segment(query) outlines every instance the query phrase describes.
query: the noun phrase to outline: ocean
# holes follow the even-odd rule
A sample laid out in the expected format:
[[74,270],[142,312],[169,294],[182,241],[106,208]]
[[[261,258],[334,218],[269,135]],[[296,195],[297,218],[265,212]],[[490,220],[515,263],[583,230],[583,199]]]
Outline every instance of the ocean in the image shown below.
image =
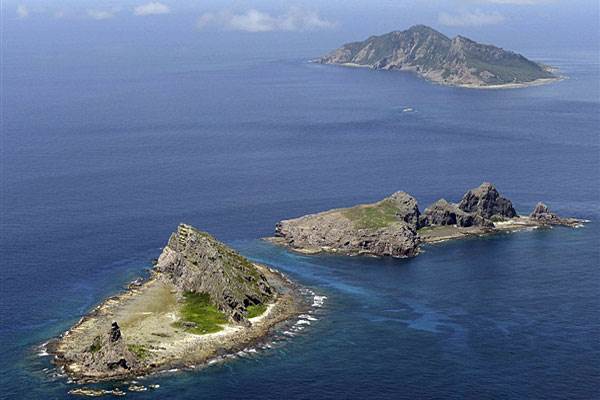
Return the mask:
[[[470,90],[432,85],[408,73],[375,71],[312,64],[290,51],[275,57],[201,57],[192,51],[164,61],[148,52],[135,57],[102,49],[92,55],[79,48],[57,53],[9,49],[3,69],[1,293],[0,399],[66,399],[74,386],[55,373],[39,345],[63,332],[94,306],[146,271],[180,221],[206,230],[250,258],[275,267],[323,298],[313,321],[302,330],[280,335],[276,344],[203,369],[162,374],[140,382],[161,384],[158,390],[127,395],[136,398],[225,399],[593,399],[600,392],[600,141],[599,65],[596,51],[539,50],[526,55],[557,67],[569,78],[551,85],[514,90]],[[590,219],[583,229],[553,228],[429,245],[419,257],[407,260],[297,255],[259,239],[272,234],[276,221],[332,208],[375,201],[401,189],[417,197],[421,210],[441,196],[452,202],[484,181],[490,181],[526,215],[540,199],[561,215]]]

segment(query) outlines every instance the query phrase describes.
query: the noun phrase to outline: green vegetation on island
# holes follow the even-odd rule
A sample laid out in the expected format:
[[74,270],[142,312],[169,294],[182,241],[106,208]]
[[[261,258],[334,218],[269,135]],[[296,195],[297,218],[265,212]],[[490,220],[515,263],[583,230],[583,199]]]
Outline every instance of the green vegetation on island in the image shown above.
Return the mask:
[[209,295],[205,293],[186,292],[184,295],[184,303],[180,310],[181,316],[181,321],[173,323],[179,327],[184,329],[189,332],[197,334],[204,334],[217,332],[223,329],[223,325],[227,324],[228,321],[226,315],[217,308],[211,301]]
[[256,305],[252,305],[247,307],[247,318],[253,318],[261,315],[266,311],[267,307],[266,305],[262,304],[258,304]]
[[343,210],[343,215],[353,222],[354,226],[359,229],[374,229],[383,228],[397,222],[397,216],[399,209],[393,202],[387,199],[375,204],[357,206]]
[[423,25],[417,25],[403,31],[395,31],[377,36],[372,36],[361,42],[349,43],[314,61],[319,63],[366,67],[383,70],[400,70],[411,71],[428,80],[442,84],[475,88],[518,87],[555,81],[559,78],[551,72],[549,67],[530,60],[519,54],[492,45],[482,44],[461,36],[450,38],[431,28]]
[[136,344],[129,344],[127,347],[130,352],[140,359],[146,359],[149,355],[150,354],[148,349],[144,345]]

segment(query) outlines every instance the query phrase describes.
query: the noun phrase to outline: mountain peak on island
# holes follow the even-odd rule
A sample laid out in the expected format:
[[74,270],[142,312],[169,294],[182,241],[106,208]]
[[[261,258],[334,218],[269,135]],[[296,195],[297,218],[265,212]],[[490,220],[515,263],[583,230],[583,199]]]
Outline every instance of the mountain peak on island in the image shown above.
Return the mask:
[[423,24],[417,24],[408,28],[407,30],[403,31],[404,32],[418,33],[425,34],[432,34],[437,35],[444,36],[443,34],[431,27]]
[[203,293],[209,295],[211,301],[235,323],[247,323],[247,309],[249,305],[263,304],[271,300],[276,291],[268,284],[266,279],[251,262],[210,235],[186,224],[180,224],[177,229],[171,236],[167,245],[158,259],[155,270],[171,282],[182,292]]
[[403,31],[394,31],[378,36],[372,36],[364,41],[349,43],[314,61],[319,63],[369,67],[373,69],[411,71],[426,79],[436,83],[457,86],[480,88],[491,87],[517,87],[550,82],[558,79],[547,67],[532,61],[519,54],[491,45],[481,44],[461,35],[451,38],[426,25],[415,25]]

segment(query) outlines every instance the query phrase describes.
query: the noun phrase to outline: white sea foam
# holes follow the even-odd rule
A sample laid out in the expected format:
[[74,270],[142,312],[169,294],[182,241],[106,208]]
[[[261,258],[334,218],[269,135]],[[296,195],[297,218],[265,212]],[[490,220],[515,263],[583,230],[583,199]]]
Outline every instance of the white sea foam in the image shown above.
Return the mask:
[[43,357],[50,356],[50,355],[47,351],[47,346],[48,342],[44,342],[43,344],[38,347],[39,351],[37,354],[38,356]]
[[327,298],[326,296],[321,296],[315,295],[313,298],[313,302],[312,306],[315,307],[322,307],[324,303]]

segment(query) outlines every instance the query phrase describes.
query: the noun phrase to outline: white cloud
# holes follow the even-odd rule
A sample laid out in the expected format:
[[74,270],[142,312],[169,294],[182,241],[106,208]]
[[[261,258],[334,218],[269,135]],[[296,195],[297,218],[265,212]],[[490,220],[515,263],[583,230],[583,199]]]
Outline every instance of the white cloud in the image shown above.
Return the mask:
[[501,14],[497,12],[486,13],[478,10],[473,12],[464,12],[457,14],[440,13],[438,17],[439,23],[446,26],[457,27],[463,27],[472,26],[479,27],[481,26],[498,24],[504,21],[505,17]]
[[87,10],[87,12],[88,16],[94,19],[99,20],[104,20],[112,18],[115,16],[115,11],[104,10],[90,9],[91,10]]
[[146,16],[151,15],[166,14],[170,13],[170,8],[166,5],[159,2],[152,2],[137,6],[134,9],[134,14],[138,16]]
[[29,10],[27,7],[27,6],[20,4],[19,6],[18,4],[16,11],[18,18],[22,18],[20,19],[27,18],[29,15]]
[[290,31],[300,31],[309,30],[326,29],[334,27],[335,23],[322,18],[317,12],[294,7],[284,14],[274,16],[268,13],[259,11],[255,9],[251,9],[243,13],[235,14],[228,11],[224,11],[217,13],[206,13],[200,16],[197,23],[198,29],[204,29],[212,26],[218,28],[232,30],[251,32]]

